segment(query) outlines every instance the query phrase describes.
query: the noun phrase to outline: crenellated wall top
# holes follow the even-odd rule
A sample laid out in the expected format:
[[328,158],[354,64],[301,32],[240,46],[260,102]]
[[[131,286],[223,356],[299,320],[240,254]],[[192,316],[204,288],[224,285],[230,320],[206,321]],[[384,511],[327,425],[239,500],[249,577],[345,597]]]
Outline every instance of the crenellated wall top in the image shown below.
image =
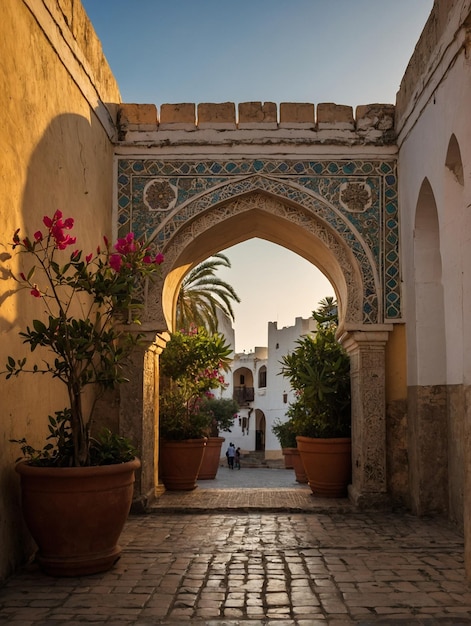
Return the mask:
[[[279,104],[268,102],[244,102],[237,105],[231,101],[222,103],[199,103],[162,104],[160,108],[152,104],[124,104],[120,106],[118,119],[120,143],[158,142],[164,140],[172,133],[172,141],[177,137],[175,131],[179,131],[182,139],[185,133],[197,134],[203,131],[224,131],[236,140],[251,131],[259,131],[281,139],[283,134],[299,132],[299,140],[322,143],[337,142],[382,145],[393,145],[396,139],[394,127],[395,107],[391,104],[370,104],[357,106],[354,115],[353,107],[331,103],[320,103],[316,105],[309,103],[284,102]],[[234,138],[231,131],[236,133]]]

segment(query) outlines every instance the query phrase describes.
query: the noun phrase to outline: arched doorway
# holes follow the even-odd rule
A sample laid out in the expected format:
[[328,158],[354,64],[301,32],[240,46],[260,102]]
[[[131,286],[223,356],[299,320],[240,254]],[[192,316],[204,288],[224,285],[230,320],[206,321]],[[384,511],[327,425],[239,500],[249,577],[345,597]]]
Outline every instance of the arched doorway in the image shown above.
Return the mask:
[[[229,162],[164,162],[141,160],[125,163],[119,177],[122,207],[131,207],[122,210],[117,220],[123,225],[120,234],[131,226],[155,241],[165,256],[163,280],[151,286],[146,296],[146,315],[143,328],[153,334],[172,329],[176,299],[180,283],[191,268],[212,254],[253,237],[265,239],[293,251],[318,267],[332,283],[339,305],[339,337],[351,355],[353,410],[353,459],[354,473],[351,497],[359,505],[382,499],[386,495],[385,376],[385,344],[393,325],[384,322],[400,318],[400,275],[398,265],[398,245],[397,194],[394,162],[295,162],[275,163],[271,161]],[[389,219],[385,220],[385,211],[389,211]]]
[[264,451],[265,449],[266,424],[266,420],[265,416],[261,410],[257,409],[255,414],[256,428],[256,445],[255,447],[256,451]]

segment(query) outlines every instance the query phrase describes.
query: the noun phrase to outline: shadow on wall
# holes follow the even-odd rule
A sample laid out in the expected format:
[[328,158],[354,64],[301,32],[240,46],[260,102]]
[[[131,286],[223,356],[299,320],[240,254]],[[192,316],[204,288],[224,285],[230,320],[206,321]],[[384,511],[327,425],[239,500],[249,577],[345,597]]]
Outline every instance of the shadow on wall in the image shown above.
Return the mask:
[[[43,216],[52,214],[59,208],[66,216],[75,218],[74,233],[77,237],[77,246],[86,250],[94,251],[105,233],[111,236],[112,196],[112,171],[113,148],[104,129],[92,112],[91,120],[80,115],[68,114],[58,116],[50,123],[33,151],[24,178],[22,170],[18,171],[17,180],[26,179],[20,208],[8,222],[8,228],[4,219],[0,244],[0,279],[2,285],[0,303],[4,308],[0,316],[0,332],[2,339],[0,354],[0,371],[9,354],[17,358],[27,354],[18,333],[35,317],[42,313],[37,300],[32,298],[27,290],[16,295],[16,285],[10,276],[13,230],[20,228],[20,236],[32,236],[38,229],[44,229]],[[61,385],[37,378],[33,381],[26,375],[7,380],[2,376],[3,401],[1,438],[4,442],[0,457],[0,544],[4,552],[0,566],[0,579],[9,575],[20,559],[25,561],[33,551],[32,542],[22,523],[19,498],[18,478],[12,468],[19,454],[18,447],[9,443],[9,439],[18,439],[27,435],[31,445],[41,444],[46,432],[48,415],[63,406]]]

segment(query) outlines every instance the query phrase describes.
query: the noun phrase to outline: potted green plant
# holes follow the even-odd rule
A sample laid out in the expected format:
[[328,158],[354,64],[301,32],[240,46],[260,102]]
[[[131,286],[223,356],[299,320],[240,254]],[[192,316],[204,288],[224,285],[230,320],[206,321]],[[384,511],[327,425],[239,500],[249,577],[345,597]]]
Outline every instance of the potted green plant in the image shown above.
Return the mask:
[[296,350],[282,358],[282,375],[288,378],[292,387],[296,392],[297,398],[289,407],[290,420],[296,435],[297,444],[311,489],[315,495],[330,497],[345,496],[348,484],[351,479],[351,406],[350,383],[350,362],[347,354],[336,338],[337,322],[337,310],[333,299],[325,299],[318,310],[313,312],[313,316],[317,323],[315,334],[302,337],[298,340]]
[[[290,419],[283,421],[278,418],[274,423],[272,427],[272,431],[278,439],[283,455],[286,469],[293,469],[296,477],[296,481],[303,484],[307,483],[307,477],[303,467],[299,451],[297,447],[296,434],[292,420]],[[289,418],[289,409],[287,415]]]
[[[122,366],[139,338],[132,323],[138,321],[141,281],[156,274],[164,258],[130,233],[112,247],[105,237],[104,246],[89,254],[75,248],[76,238],[69,234],[75,222],[57,210],[52,217],[44,216],[44,230],[37,230],[32,238],[14,233],[12,247],[21,257],[24,270],[15,278],[19,289],[27,289],[43,311],[19,334],[38,359],[8,357],[4,373],[7,379],[25,374],[48,375],[63,384],[67,390],[68,406],[54,410],[48,418],[49,435],[43,448],[35,449],[24,438],[17,440],[25,456],[16,468],[21,477],[23,510],[27,524],[38,546],[38,562],[45,572],[55,575],[82,575],[109,569],[118,558],[121,551],[117,543],[131,506],[135,470],[141,465],[131,442],[108,431],[93,434],[93,410],[97,400],[103,392],[126,381]],[[109,508],[114,501],[116,510]]]
[[213,396],[213,390],[226,386],[223,372],[229,370],[231,348],[226,344],[223,336],[218,333],[210,333],[202,327],[185,332],[173,332],[160,358],[160,370],[162,378],[159,408],[159,462],[160,476],[166,488],[170,490],[191,490],[195,488],[202,461],[207,438],[211,434],[214,418],[210,411],[205,410],[205,399]]
[[231,432],[231,428],[240,408],[236,401],[231,398],[224,398],[206,397],[203,401],[201,408],[202,412],[208,415],[210,422],[210,428],[205,447],[201,466],[198,475],[198,480],[209,480],[215,478],[219,467],[221,456],[221,449],[225,438],[220,435],[220,431],[227,432]]

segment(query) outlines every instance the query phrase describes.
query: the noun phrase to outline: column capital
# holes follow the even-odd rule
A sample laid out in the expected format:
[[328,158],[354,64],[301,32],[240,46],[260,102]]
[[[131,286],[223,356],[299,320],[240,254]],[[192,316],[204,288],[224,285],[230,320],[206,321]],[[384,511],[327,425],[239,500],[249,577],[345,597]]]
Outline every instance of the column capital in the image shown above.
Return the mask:
[[337,333],[337,337],[340,342],[348,352],[359,344],[386,344],[389,338],[389,334],[394,330],[394,324],[357,325],[347,323],[339,327]]

